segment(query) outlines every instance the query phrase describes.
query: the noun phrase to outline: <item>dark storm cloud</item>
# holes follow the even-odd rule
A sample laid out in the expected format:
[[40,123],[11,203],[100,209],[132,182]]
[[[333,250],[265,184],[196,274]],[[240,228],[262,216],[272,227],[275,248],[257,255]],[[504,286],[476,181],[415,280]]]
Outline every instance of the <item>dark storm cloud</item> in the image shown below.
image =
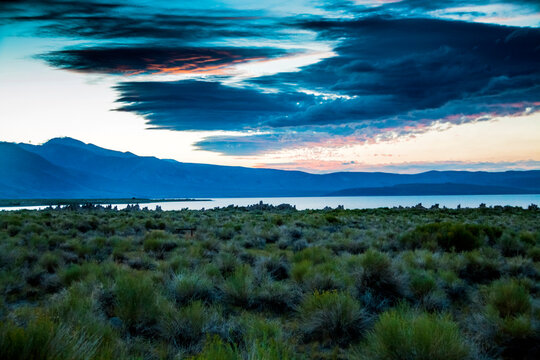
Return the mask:
[[288,73],[254,80],[258,85],[270,87],[285,83],[298,87],[349,96],[354,98],[328,101],[276,123],[275,126],[290,126],[329,123],[339,123],[377,119],[403,115],[413,111],[439,108],[451,101],[466,101],[473,104],[476,97],[505,93],[511,96],[512,92],[519,92],[523,101],[537,101],[540,97],[536,85],[540,83],[540,29],[533,29],[429,19],[392,19],[378,17],[352,21],[307,21],[302,26],[318,31],[323,38],[344,39],[334,51],[339,55],[302,69],[299,73]]
[[[318,146],[331,147],[340,147],[349,145],[371,143],[373,139],[388,140],[420,134],[430,131],[432,125],[457,125],[474,122],[488,121],[498,116],[513,116],[529,114],[540,110],[540,101],[532,102],[523,102],[517,93],[506,99],[504,95],[493,98],[485,97],[486,104],[459,102],[452,102],[440,108],[421,111],[414,111],[404,116],[340,125],[325,125],[313,127],[274,128],[271,134],[259,134],[243,136],[210,136],[194,144],[198,149],[217,152],[230,155],[257,155],[288,148],[298,148]],[[535,90],[540,91],[540,86]],[[295,130],[291,134],[290,129]]]
[[88,72],[94,72],[112,74],[141,74],[164,73],[174,74],[187,73],[202,73],[217,74],[226,67],[235,64],[260,59],[266,59],[285,54],[283,50],[267,48],[193,48],[189,47],[169,48],[145,45],[137,46],[113,46],[109,45],[105,47],[79,48],[55,51],[39,56],[53,66],[58,68]]
[[[250,155],[305,145],[362,143],[374,138],[404,136],[425,131],[435,123],[459,124],[490,119],[497,116],[522,114],[540,109],[540,30],[439,20],[416,19],[404,20],[378,17],[351,21],[304,21],[301,26],[318,31],[321,37],[328,39],[341,38],[341,43],[335,50],[338,55],[292,73],[284,73],[251,80],[257,86],[282,90],[276,93],[262,93],[257,88],[237,89],[210,83],[126,84],[117,89],[123,96],[120,102],[128,104],[121,109],[146,116],[152,126],[180,130],[225,130],[264,129],[271,133],[246,136],[210,137],[196,144],[199,149],[237,155]],[[300,88],[338,94],[342,97],[310,96],[295,92]],[[196,95],[188,100],[185,96],[193,86]]]
[[57,20],[79,15],[103,15],[122,7],[121,3],[112,3],[88,1],[40,0],[2,0],[0,3],[0,19],[6,20],[10,20],[14,22],[21,21],[38,21]]
[[253,128],[263,126],[266,121],[285,116],[296,111],[300,111],[307,104],[313,103],[313,96],[297,93],[266,94],[250,88],[238,88],[224,85],[214,82],[188,80],[176,82],[124,82],[115,87],[120,94],[118,101],[123,104],[118,110],[133,112],[146,118],[152,127],[179,130],[236,130]]
[[50,24],[41,26],[40,31],[44,34],[61,35],[101,39],[134,38],[159,39],[172,39],[188,41],[206,40],[224,37],[251,37],[260,36],[267,32],[272,32],[271,28],[265,25],[255,23],[248,18],[233,18],[221,16],[188,16],[184,15],[142,14],[125,17],[120,14],[116,16],[86,16],[76,17],[72,16]]
[[[203,122],[204,129],[213,130],[267,127],[279,128],[304,126],[319,126],[367,122],[373,127],[388,128],[388,121],[392,121],[392,127],[398,126],[400,119],[411,121],[436,121],[452,115],[471,115],[486,113],[497,115],[497,110],[506,115],[521,112],[532,103],[539,101],[540,67],[540,30],[440,20],[371,18],[354,21],[307,21],[302,23],[303,27],[316,30],[325,38],[343,38],[342,42],[335,50],[338,55],[292,73],[283,73],[253,80],[259,86],[281,89],[279,93],[270,94],[259,92],[254,88],[234,90],[249,99],[241,124],[230,117],[208,122],[205,106],[217,107],[226,106],[231,97],[222,95],[215,97],[209,92],[199,92],[197,106],[182,101],[180,107],[170,103],[165,106],[157,100],[156,85],[148,87],[134,85],[118,87],[121,94],[128,90],[137,95],[137,107],[124,107],[123,109],[145,114],[153,126],[181,130],[198,130]],[[173,100],[180,89],[180,94],[187,93],[190,86],[202,86],[198,82],[167,84],[159,89],[159,96]],[[297,93],[297,100],[290,97],[299,88],[339,94],[344,97],[335,99],[309,96]],[[230,87],[219,87],[220,94],[230,91],[233,98],[237,96]],[[201,122],[185,121],[185,114],[189,112],[189,119],[201,118]],[[123,96],[121,101],[125,102],[134,96]],[[508,107],[503,104],[510,101],[514,104]],[[298,101],[300,105],[288,106]],[[279,107],[281,111],[270,111]],[[176,110],[180,116],[173,116]]]
[[[260,12],[213,9],[191,10],[156,8],[128,3],[46,0],[6,1],[0,5],[4,20],[35,25],[42,36],[65,36],[88,43],[41,55],[50,65],[64,69],[111,74],[199,73],[218,75],[223,68],[239,62],[283,56],[286,51],[260,47],[260,40],[289,40],[307,31],[317,34],[317,40],[331,42],[337,55],[293,72],[248,79],[234,87],[215,82],[194,81],[162,82],[123,82],[117,85],[119,109],[143,116],[151,127],[175,130],[263,130],[270,133],[246,136],[210,137],[196,144],[200,149],[238,155],[255,154],[308,144],[362,142],[388,134],[403,136],[423,131],[436,122],[457,124],[488,119],[500,115],[513,115],[540,110],[540,29],[515,27],[433,19],[430,11],[468,6],[464,12],[470,16],[486,16],[482,9],[474,6],[490,4],[518,4],[527,9],[540,9],[540,2],[524,0],[513,1],[493,0],[477,1],[407,0],[370,7],[347,1],[325,2],[327,9],[354,14],[354,19],[340,20],[304,16],[282,19],[266,17]],[[231,80],[224,77],[214,81]]]
[[183,11],[179,9],[144,6],[129,2],[121,3],[108,3],[91,1],[31,0],[9,2],[0,7],[6,14],[0,18],[7,22],[36,24],[37,28],[36,36],[64,36],[88,39],[112,40],[121,39],[170,39],[186,41],[205,41],[227,37],[248,38],[272,34],[278,38],[278,33],[274,31],[276,20],[271,18],[261,18],[253,12],[230,10],[211,9]]
[[[470,8],[466,13],[471,15],[474,11],[472,8],[488,5],[504,5],[521,6],[532,11],[540,9],[540,3],[536,0],[436,0],[404,0],[392,2],[382,2],[371,1],[357,2],[349,0],[326,1],[321,7],[331,10],[340,10],[358,14],[367,13],[389,13],[394,12],[402,15],[419,14],[425,16],[427,12],[438,10],[457,8]],[[477,10],[477,15],[486,15]]]
[[527,6],[533,8],[540,8],[540,5],[537,0],[473,0],[475,1],[467,0],[403,0],[398,2],[386,4],[385,6],[401,8],[406,7],[414,9],[433,10],[458,7],[470,7],[495,4],[500,5],[506,4],[511,5],[518,5]]

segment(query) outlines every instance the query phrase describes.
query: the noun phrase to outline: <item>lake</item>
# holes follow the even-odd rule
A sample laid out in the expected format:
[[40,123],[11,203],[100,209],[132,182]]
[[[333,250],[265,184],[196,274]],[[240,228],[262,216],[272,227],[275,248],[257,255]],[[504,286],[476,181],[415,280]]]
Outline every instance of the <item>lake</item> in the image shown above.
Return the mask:
[[[239,198],[214,198],[207,201],[189,201],[157,202],[141,204],[141,208],[147,207],[154,210],[158,205],[164,210],[179,210],[187,208],[192,210],[209,209],[219,207],[226,207],[230,205],[243,206],[256,204],[261,201],[267,204],[277,205],[285,203],[295,205],[298,210],[311,209],[322,209],[328,206],[332,208],[342,205],[347,209],[364,209],[384,207],[396,207],[400,206],[407,207],[413,206],[420,203],[427,208],[438,203],[440,207],[457,208],[457,206],[474,208],[483,203],[489,206],[517,206],[525,208],[532,204],[540,205],[540,194],[519,195],[457,195],[425,196],[363,196],[341,197],[261,197]],[[17,210],[22,209],[35,210],[44,208],[47,206],[25,206],[21,207],[0,207],[0,210]],[[118,209],[124,209],[127,205],[117,204]]]

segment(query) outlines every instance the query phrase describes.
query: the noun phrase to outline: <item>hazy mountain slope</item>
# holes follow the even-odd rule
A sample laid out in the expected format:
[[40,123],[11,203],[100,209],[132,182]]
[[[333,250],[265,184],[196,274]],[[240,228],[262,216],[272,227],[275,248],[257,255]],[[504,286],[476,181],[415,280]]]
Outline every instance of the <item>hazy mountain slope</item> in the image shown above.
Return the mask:
[[525,194],[531,192],[527,190],[518,188],[498,186],[488,186],[468,184],[444,183],[442,184],[401,184],[387,187],[363,188],[346,189],[333,192],[328,194],[328,196],[398,196],[421,195],[474,195],[497,194]]
[[72,171],[55,165],[38,155],[24,150],[16,144],[2,142],[0,145],[0,167],[2,175],[0,181],[0,193],[2,197],[39,197],[45,194],[49,197],[69,197],[76,196],[83,193],[89,196],[97,195],[99,193],[107,193],[106,187],[99,185],[106,183],[107,179],[78,171]]
[[[422,184],[443,184],[437,187],[431,187],[433,193],[474,193],[478,194],[511,192],[516,193],[540,192],[540,171],[516,171],[497,173],[449,171],[442,172],[432,171],[415,175],[383,173],[341,172],[319,175],[302,172],[186,163],[149,157],[140,157],[133,154],[109,150],[68,138],[57,138],[40,145],[2,143],[0,150],[0,169],[4,175],[0,180],[0,197],[142,197],[199,197],[254,196],[314,196],[345,191],[349,194],[390,194],[402,191],[412,194],[422,193]],[[381,189],[405,184],[412,184],[407,188]]]

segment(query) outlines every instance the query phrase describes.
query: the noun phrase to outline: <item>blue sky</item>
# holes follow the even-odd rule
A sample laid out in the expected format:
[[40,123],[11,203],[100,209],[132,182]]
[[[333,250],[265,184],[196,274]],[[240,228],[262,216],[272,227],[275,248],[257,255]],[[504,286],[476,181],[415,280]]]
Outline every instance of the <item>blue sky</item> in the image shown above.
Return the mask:
[[432,169],[502,170],[540,168],[540,6],[537,1],[521,0],[442,1],[406,0],[310,1],[306,0],[132,1],[22,0],[0,3],[0,115],[0,140],[40,143],[56,136],[69,136],[104,147],[182,161],[305,170],[312,172],[347,171],[380,171],[415,172]]

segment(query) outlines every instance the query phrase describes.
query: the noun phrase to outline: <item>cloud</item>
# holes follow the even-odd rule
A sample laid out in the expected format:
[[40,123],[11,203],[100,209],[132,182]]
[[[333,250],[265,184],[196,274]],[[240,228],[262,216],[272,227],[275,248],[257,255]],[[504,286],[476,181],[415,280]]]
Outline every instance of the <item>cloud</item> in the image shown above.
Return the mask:
[[194,144],[196,149],[215,152],[226,155],[244,156],[249,155],[255,155],[270,152],[276,152],[288,148],[300,147],[305,146],[309,143],[321,142],[325,138],[331,137],[328,133],[306,132],[287,132],[263,134],[244,135],[234,136],[210,136]]
[[[302,27],[317,30],[322,38],[341,38],[341,43],[335,50],[338,55],[292,73],[284,73],[245,81],[255,86],[235,88],[210,83],[126,84],[118,87],[122,103],[134,101],[135,105],[126,105],[122,109],[144,115],[153,126],[179,130],[231,130],[264,128],[277,130],[287,128],[291,131],[304,132],[311,127],[323,128],[333,134],[342,129],[331,126],[347,126],[371,134],[379,134],[384,128],[394,131],[401,126],[404,133],[414,128],[425,127],[434,122],[457,118],[472,121],[483,116],[511,115],[524,112],[540,100],[540,48],[529,45],[540,43],[540,30],[429,19],[389,19],[376,17],[362,20],[344,21],[307,21],[302,23]],[[192,87],[196,96],[194,103],[183,99]],[[256,87],[277,89],[274,93],[264,93]],[[233,110],[239,113],[238,117],[231,114]],[[210,86],[212,91],[200,90]],[[338,94],[335,98],[325,94]],[[190,121],[186,122],[188,112]]]
[[334,1],[326,2],[321,7],[332,10],[340,10],[358,14],[367,13],[397,13],[403,15],[410,15],[414,14],[424,16],[433,11],[451,9],[459,9],[470,14],[477,12],[477,15],[483,15],[482,11],[486,6],[490,6],[495,9],[500,9],[506,6],[518,6],[526,10],[534,11],[540,9],[540,4],[535,0],[477,0],[473,1],[467,0],[338,0]]
[[383,141],[394,141],[399,138],[415,136],[437,129],[445,129],[449,126],[491,120],[501,116],[518,116],[530,114],[540,111],[540,101],[534,102],[528,102],[514,101],[520,96],[506,98],[499,96],[496,100],[507,102],[499,102],[489,103],[486,97],[486,104],[480,104],[451,103],[439,109],[413,112],[404,117],[397,117],[376,121],[366,121],[357,123],[311,127],[295,127],[291,129],[273,129],[272,133],[229,136],[209,136],[194,144],[198,150],[212,151],[226,155],[243,156],[259,155],[287,149],[303,149],[314,148],[323,149],[341,148],[353,145],[371,144]]
[[276,24],[277,20],[270,17],[261,17],[258,12],[209,8],[199,10],[177,8],[173,3],[166,7],[160,6],[149,6],[139,2],[130,1],[114,3],[97,1],[23,0],[21,1],[9,1],[0,7],[5,15],[0,18],[7,22],[33,24],[37,26],[36,36],[64,36],[81,39],[105,40],[132,39],[156,39],[189,42],[205,42],[227,38],[265,37],[271,35],[275,38],[280,37]]
[[376,17],[361,20],[345,21],[328,20],[303,22],[303,26],[319,32],[321,37],[327,39],[342,39],[340,44],[334,50],[338,55],[302,69],[299,73],[287,73],[252,80],[257,84],[268,87],[278,87],[282,84],[323,93],[331,93],[346,96],[333,101],[326,101],[280,121],[274,126],[298,126],[312,124],[336,124],[368,120],[376,120],[405,115],[413,111],[436,109],[457,101],[474,103],[476,98],[483,98],[487,95],[510,94],[514,91],[520,93],[523,101],[537,101],[540,95],[537,86],[540,82],[540,47],[530,45],[540,43],[540,29],[525,29],[501,26],[430,19],[394,19]]
[[143,44],[138,46],[117,46],[111,45],[99,47],[66,49],[47,53],[39,56],[53,66],[58,68],[88,72],[93,72],[111,74],[178,74],[187,73],[220,74],[224,68],[232,65],[255,60],[266,59],[286,54],[284,50],[268,48],[230,48],[178,47],[172,48],[147,45]]
[[156,128],[179,130],[237,130],[264,127],[266,122],[285,116],[295,111],[300,111],[305,104],[313,102],[313,96],[301,93],[282,93],[278,94],[262,93],[256,89],[227,86],[217,82],[211,82],[191,80],[174,82],[122,82],[116,88],[120,95],[118,102],[124,104],[117,110],[133,112],[146,118],[149,124]]
[[[117,86],[119,111],[129,111],[144,117],[150,127],[181,131],[226,130],[247,131],[249,136],[208,137],[195,145],[200,149],[235,155],[248,155],[304,146],[338,146],[349,143],[363,143],[423,132],[440,123],[458,124],[532,112],[540,110],[540,29],[515,27],[436,19],[433,12],[439,8],[455,10],[485,16],[483,5],[511,3],[507,1],[484,0],[472,4],[462,0],[442,1],[413,0],[393,1],[366,0],[325,2],[325,8],[339,13],[348,12],[353,16],[326,18],[305,15],[279,19],[261,12],[210,8],[195,10],[145,6],[143,2],[111,3],[103,1],[26,0],[21,2],[9,1],[2,6],[9,21],[35,24],[43,36],[64,36],[88,42],[38,56],[52,66],[70,70],[118,75],[184,74],[213,75],[212,81],[187,80],[174,82],[122,81]],[[299,50],[282,50],[296,44],[302,49],[299,37],[316,33],[316,41],[333,44],[335,56],[291,72],[256,78],[248,71],[233,79],[225,69],[233,65],[263,59],[273,59]],[[513,3],[528,9],[537,9],[537,2],[521,0]]]
[[[439,171],[509,171],[536,170],[540,169],[540,161],[532,160],[492,162],[447,161],[433,162],[400,162],[377,165],[364,163],[355,161],[344,163],[340,161],[326,160],[302,160],[292,162],[272,163],[271,168],[275,169],[304,171],[312,173],[331,173],[339,171],[372,172],[378,172],[401,173],[413,174],[436,170]],[[268,168],[270,164],[259,164],[254,167],[263,168]]]

